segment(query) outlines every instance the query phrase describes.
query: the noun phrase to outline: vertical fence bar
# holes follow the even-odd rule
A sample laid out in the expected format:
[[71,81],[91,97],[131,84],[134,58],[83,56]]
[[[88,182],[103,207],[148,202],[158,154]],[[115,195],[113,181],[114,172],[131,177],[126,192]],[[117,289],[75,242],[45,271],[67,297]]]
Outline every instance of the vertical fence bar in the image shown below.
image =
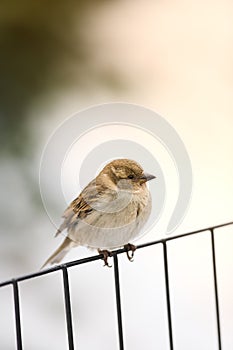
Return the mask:
[[23,349],[22,344],[21,324],[20,315],[19,297],[18,282],[15,280],[12,281],[13,287],[14,302],[15,316],[16,335],[17,350],[21,350]]
[[219,304],[218,288],[217,275],[216,262],[215,245],[214,230],[212,229],[210,230],[211,234],[211,238],[212,254],[213,269],[214,283],[215,296],[216,314],[217,326],[218,342],[218,346],[219,350],[222,350],[221,337],[220,319]]
[[72,319],[71,305],[70,298],[69,282],[67,269],[64,265],[62,268],[63,274],[63,282],[64,290],[65,306],[66,318],[67,328],[68,342],[69,346],[69,350],[74,350],[73,332]]
[[162,242],[163,246],[163,250],[164,264],[165,280],[166,298],[167,308],[168,326],[169,338],[170,346],[170,350],[172,350],[174,349],[173,345],[173,341],[172,322],[171,313],[170,294],[169,280],[168,265],[167,249],[167,245],[166,241],[164,241]]
[[121,301],[120,291],[120,287],[119,272],[118,259],[117,255],[114,255],[113,257],[114,263],[114,267],[115,285],[116,302],[117,310],[118,325],[119,343],[119,348],[120,350],[124,350],[123,330],[122,323]]

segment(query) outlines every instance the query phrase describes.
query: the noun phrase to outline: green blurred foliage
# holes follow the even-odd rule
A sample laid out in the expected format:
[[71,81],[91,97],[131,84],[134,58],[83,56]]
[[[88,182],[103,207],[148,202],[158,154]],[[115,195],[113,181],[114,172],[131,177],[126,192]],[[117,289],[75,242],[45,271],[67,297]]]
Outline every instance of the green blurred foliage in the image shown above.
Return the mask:
[[7,155],[21,156],[26,154],[30,147],[30,133],[27,126],[29,108],[38,97],[48,94],[52,89],[56,89],[69,83],[72,79],[72,73],[65,69],[66,65],[70,63],[75,64],[76,84],[80,83],[84,77],[82,71],[89,62],[88,57],[90,52],[82,36],[86,29],[84,23],[85,14],[105,0],[73,0],[63,1],[47,0],[37,1],[25,0],[19,1],[9,0],[1,2],[0,7],[0,120],[0,153]]

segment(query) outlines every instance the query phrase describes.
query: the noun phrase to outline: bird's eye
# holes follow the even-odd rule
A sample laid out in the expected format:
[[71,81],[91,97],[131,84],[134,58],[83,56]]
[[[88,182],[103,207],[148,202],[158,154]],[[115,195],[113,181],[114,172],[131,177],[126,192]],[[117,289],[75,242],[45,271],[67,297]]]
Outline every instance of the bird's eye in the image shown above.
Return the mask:
[[128,177],[128,179],[133,179],[134,177],[133,173],[132,175],[131,173]]

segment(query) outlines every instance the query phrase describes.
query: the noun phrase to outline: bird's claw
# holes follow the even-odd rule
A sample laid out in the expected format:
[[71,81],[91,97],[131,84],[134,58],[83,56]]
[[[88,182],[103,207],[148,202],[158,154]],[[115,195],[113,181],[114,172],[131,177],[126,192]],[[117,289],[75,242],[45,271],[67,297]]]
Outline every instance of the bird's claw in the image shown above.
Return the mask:
[[113,266],[111,265],[109,265],[108,260],[108,258],[112,256],[112,253],[107,250],[102,250],[98,249],[98,253],[103,256],[102,258],[104,261],[104,266],[111,267]]
[[126,249],[126,252],[128,260],[132,262],[134,257],[134,253],[137,248],[135,245],[129,243],[123,247]]

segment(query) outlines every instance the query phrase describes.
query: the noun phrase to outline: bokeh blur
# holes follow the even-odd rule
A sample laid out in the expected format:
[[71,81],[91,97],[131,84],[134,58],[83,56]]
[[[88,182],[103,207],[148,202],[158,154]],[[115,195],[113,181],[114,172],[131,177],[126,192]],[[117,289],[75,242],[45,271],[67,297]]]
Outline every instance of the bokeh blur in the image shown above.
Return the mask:
[[[233,196],[233,164],[232,160],[233,142],[232,131],[233,93],[233,3],[228,0],[219,1],[167,0],[78,1],[62,1],[44,0],[37,2],[23,0],[19,1],[2,1],[0,5],[0,91],[0,138],[1,142],[0,153],[1,204],[0,219],[0,280],[7,279],[39,269],[43,262],[58,244],[53,238],[54,228],[46,214],[40,197],[39,178],[40,158],[46,142],[57,126],[72,114],[91,105],[115,101],[122,101],[143,105],[159,113],[176,129],[187,149],[192,162],[194,183],[192,199],[187,215],[175,234],[233,220],[232,200]],[[73,307],[80,349],[104,349],[117,349],[114,308],[111,301],[112,286],[108,271],[98,262],[89,267],[83,267],[72,272],[72,292],[76,297]],[[22,289],[23,336],[25,349],[63,349],[67,348],[62,304],[59,292],[60,277],[56,275],[53,280],[44,278],[24,285]],[[142,312],[151,307],[145,300],[145,291],[137,285],[141,279],[145,286],[149,283],[143,271],[156,274],[150,265],[157,263],[158,275],[149,290],[158,298],[163,298],[163,288],[159,289],[156,282],[161,285],[159,258],[161,252],[155,250],[149,254],[141,253],[133,268],[123,261],[126,300],[129,306],[125,305],[125,315],[128,340],[133,349],[141,349],[146,339],[153,339],[153,333],[146,323],[137,324],[135,314],[133,324],[129,323],[134,304],[144,301]],[[216,344],[206,330],[199,333],[195,327],[203,313],[207,316],[206,305],[212,306],[205,293],[211,282],[204,252],[205,238],[199,242],[191,243],[186,254],[197,274],[202,271],[202,290],[192,290],[201,307],[185,316],[192,318],[192,330],[186,338],[176,338],[179,349],[218,349]],[[224,243],[219,243],[218,255],[223,273],[227,271],[220,281],[225,304],[225,349],[232,349],[233,338],[228,328],[232,321],[233,306],[229,291],[233,290],[233,281],[226,277],[233,272],[233,265],[229,250],[233,242],[232,235],[227,231]],[[13,322],[11,313],[0,320],[0,348],[7,350],[14,349],[15,340],[12,336]],[[177,276],[177,294],[183,286],[182,282],[187,273],[182,262],[175,259],[181,253],[176,246],[177,252],[172,258],[178,270],[183,269]],[[0,291],[1,314],[6,315],[12,301],[7,289]],[[164,216],[157,225],[157,234],[152,233],[143,240],[156,239],[163,234],[166,221]],[[166,329],[160,331],[157,335],[158,344],[157,349],[166,349],[167,344],[164,340]],[[90,254],[85,248],[71,253],[67,259],[83,257]],[[149,319],[159,326],[160,321],[164,315],[163,311]],[[135,331],[139,326],[143,335],[133,342]],[[184,322],[177,315],[175,324],[182,329]],[[106,321],[106,328],[100,326],[99,318]],[[129,277],[135,274],[132,284],[135,288],[130,287]],[[156,312],[160,306],[159,301],[154,307]],[[153,296],[147,291],[147,301]],[[152,342],[146,349],[153,349]],[[190,343],[190,339],[195,339],[197,343]],[[225,254],[227,258],[227,267],[224,262]],[[94,300],[98,295],[98,305]],[[185,307],[180,301],[184,313]]]

